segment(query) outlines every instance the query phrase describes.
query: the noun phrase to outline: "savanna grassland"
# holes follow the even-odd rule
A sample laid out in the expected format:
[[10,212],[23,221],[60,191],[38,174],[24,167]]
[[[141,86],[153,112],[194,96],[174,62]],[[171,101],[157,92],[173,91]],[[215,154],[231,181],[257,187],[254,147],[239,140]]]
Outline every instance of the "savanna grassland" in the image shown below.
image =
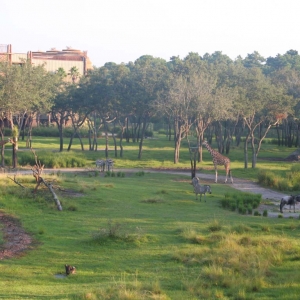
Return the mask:
[[[31,194],[36,182],[31,175],[17,175],[18,181],[27,188],[23,189],[3,174],[0,183],[0,210],[19,219],[23,227],[32,235],[34,242],[31,249],[19,257],[0,261],[0,296],[5,299],[221,299],[299,299],[300,289],[300,241],[300,224],[298,219],[270,218],[261,216],[243,215],[221,207],[221,201],[225,195],[237,194],[243,197],[241,192],[234,191],[229,184],[212,184],[212,194],[207,196],[207,202],[196,201],[189,174],[171,175],[147,172],[147,168],[170,168],[189,169],[190,165],[188,149],[182,149],[182,162],[178,165],[172,164],[172,143],[161,139],[146,140],[142,160],[136,160],[137,146],[133,144],[126,148],[123,158],[114,158],[117,170],[114,175],[100,172],[93,167],[95,159],[104,157],[102,151],[82,153],[77,149],[62,154],[55,152],[55,159],[60,156],[75,157],[83,161],[82,171],[65,172],[55,169],[43,175],[47,181],[52,182],[63,207],[63,211],[58,211],[48,190],[41,186],[35,195]],[[232,161],[233,176],[255,179],[260,169],[267,169],[283,177],[290,172],[292,163],[274,160],[288,155],[292,150],[266,144],[263,148],[257,169],[243,169],[242,149],[233,148],[229,155]],[[50,149],[55,147],[55,140],[41,138],[34,140],[33,147],[42,161],[52,155]],[[198,164],[198,172],[212,172],[212,164],[208,153],[204,151],[204,162]],[[76,265],[77,272],[67,277],[62,276],[65,264]],[[28,154],[20,142],[19,160]],[[0,248],[4,240],[0,234]],[[124,168],[135,168],[129,172]]]

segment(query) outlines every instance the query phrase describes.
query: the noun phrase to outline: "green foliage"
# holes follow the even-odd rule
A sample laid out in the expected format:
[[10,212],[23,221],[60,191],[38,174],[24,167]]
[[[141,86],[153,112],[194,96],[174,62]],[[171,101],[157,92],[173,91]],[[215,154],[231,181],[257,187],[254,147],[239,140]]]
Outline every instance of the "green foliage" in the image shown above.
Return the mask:
[[211,232],[220,231],[222,229],[222,225],[221,225],[220,221],[215,219],[214,221],[209,224],[208,228]]
[[230,209],[232,211],[236,211],[237,209],[240,214],[251,214],[253,213],[253,209],[256,209],[259,205],[260,204],[262,199],[262,195],[258,194],[246,193],[240,193],[236,192],[234,193],[230,193],[226,192],[223,199],[221,199],[221,204],[222,208],[226,209]]
[[[82,153],[68,152],[56,152],[36,151],[36,153],[40,162],[45,165],[45,168],[68,168],[83,167],[86,165],[86,161]],[[19,152],[18,155],[19,164],[23,166],[31,165],[30,166],[35,165],[35,161],[34,156],[31,152]]]
[[12,135],[14,138],[18,137],[19,133],[19,129],[17,125],[14,125],[12,129]]
[[125,173],[120,171],[117,172],[117,177],[125,177]]
[[[36,127],[33,127],[32,130],[32,135],[36,137],[59,137],[59,132],[56,126],[40,126]],[[69,138],[72,136],[73,132],[73,128],[71,127],[64,127],[63,130],[63,137],[68,138]],[[80,128],[80,133],[82,137],[88,137],[88,128]]]
[[263,185],[272,188],[274,188],[280,191],[299,191],[300,189],[300,165],[296,164],[292,164],[290,168],[290,171],[286,171],[282,176],[280,176],[276,173],[272,171],[268,171],[262,170],[258,173],[258,182]]
[[[116,177],[116,173],[113,171],[106,171],[105,173],[105,177]],[[117,177],[121,177],[123,176],[118,176],[117,174]]]
[[143,171],[139,171],[135,173],[135,175],[140,177],[145,175],[145,172]]

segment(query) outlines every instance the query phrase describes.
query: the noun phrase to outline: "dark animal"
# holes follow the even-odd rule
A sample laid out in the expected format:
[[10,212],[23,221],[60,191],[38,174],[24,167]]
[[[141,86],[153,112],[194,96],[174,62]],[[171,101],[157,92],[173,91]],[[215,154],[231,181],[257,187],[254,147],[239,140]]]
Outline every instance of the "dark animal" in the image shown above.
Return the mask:
[[76,267],[75,266],[71,266],[66,264],[65,266],[66,274],[67,275],[76,273]]
[[200,195],[200,200],[201,202],[202,194],[204,194],[205,200],[206,203],[206,193],[207,193],[211,194],[211,190],[210,185],[200,185],[200,182],[198,177],[194,177],[192,180],[192,183],[194,187],[194,191],[196,195],[196,200],[198,199],[197,196],[199,193]]
[[283,213],[282,208],[283,210],[283,208],[286,204],[289,205],[290,205],[290,210],[292,205],[293,205],[294,209],[294,214],[295,212],[295,206],[296,202],[300,202],[300,195],[294,196],[296,195],[289,195],[291,196],[286,196],[281,199],[280,206],[280,212]]

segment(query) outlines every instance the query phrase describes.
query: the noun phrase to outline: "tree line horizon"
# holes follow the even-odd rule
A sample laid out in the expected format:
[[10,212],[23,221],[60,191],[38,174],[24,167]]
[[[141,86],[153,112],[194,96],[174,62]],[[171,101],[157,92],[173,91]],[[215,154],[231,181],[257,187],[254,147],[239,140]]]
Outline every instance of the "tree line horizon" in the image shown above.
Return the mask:
[[[300,57],[297,50],[289,50],[285,54],[265,59],[256,51],[243,58],[239,57],[233,60],[219,51],[201,56],[197,53],[192,52],[182,59],[177,56],[170,57],[170,61],[148,55],[142,56],[133,62],[117,64],[110,62],[101,67],[95,67],[81,78],[75,66],[67,71],[60,68],[54,73],[47,72],[43,66],[32,66],[28,60],[19,65],[11,65],[0,62],[0,137],[4,140],[4,125],[8,124],[9,128],[17,127],[15,135],[25,134],[30,142],[33,120],[43,114],[48,114],[57,127],[60,139],[59,151],[63,151],[63,130],[68,120],[72,125],[73,131],[68,151],[72,143],[73,138],[78,137],[84,151],[80,130],[84,126],[89,128],[89,151],[96,151],[98,144],[97,140],[100,129],[106,133],[106,156],[108,152],[108,131],[117,128],[119,132],[118,136],[119,154],[123,158],[123,141],[139,143],[138,159],[142,158],[143,143],[149,122],[162,121],[168,125],[169,139],[174,141],[174,164],[179,162],[182,139],[193,136],[198,146],[198,161],[202,161],[202,143],[205,137],[210,143],[214,137],[220,153],[229,153],[233,141],[240,143],[242,135],[244,146],[244,167],[248,167],[248,145],[250,145],[252,167],[255,168],[262,141],[266,138],[271,128],[276,128],[279,145],[298,147],[300,143],[299,134],[300,80]],[[116,156],[118,156],[116,135],[113,135]],[[71,81],[65,80],[70,75]]]

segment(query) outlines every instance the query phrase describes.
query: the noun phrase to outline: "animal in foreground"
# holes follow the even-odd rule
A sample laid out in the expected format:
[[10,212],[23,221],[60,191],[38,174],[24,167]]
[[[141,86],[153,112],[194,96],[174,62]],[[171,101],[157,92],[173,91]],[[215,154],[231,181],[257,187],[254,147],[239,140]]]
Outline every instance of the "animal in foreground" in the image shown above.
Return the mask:
[[283,208],[286,204],[289,205],[290,205],[290,209],[291,209],[291,205],[293,205],[294,209],[294,214],[295,212],[295,206],[296,202],[300,202],[300,195],[295,196],[293,195],[289,195],[291,196],[286,196],[281,199],[280,206],[280,212],[283,213],[282,208],[283,210]]
[[232,184],[233,182],[233,180],[230,167],[230,160],[228,157],[224,156],[217,151],[212,148],[211,147],[206,140],[205,142],[204,140],[203,144],[207,149],[211,155],[212,156],[215,172],[215,181],[217,184],[217,179],[218,175],[217,166],[220,165],[224,165],[226,173],[225,183],[227,182],[228,176],[229,174],[231,181]]
[[206,193],[207,193],[211,194],[211,190],[210,185],[200,185],[200,182],[198,177],[194,177],[192,180],[192,183],[194,187],[194,191],[196,195],[196,201],[198,198],[198,194],[200,194],[200,200],[201,202],[202,194],[204,194],[205,200],[206,203]]
[[76,267],[75,266],[71,266],[66,264],[65,267],[66,275],[72,274],[76,273]]

